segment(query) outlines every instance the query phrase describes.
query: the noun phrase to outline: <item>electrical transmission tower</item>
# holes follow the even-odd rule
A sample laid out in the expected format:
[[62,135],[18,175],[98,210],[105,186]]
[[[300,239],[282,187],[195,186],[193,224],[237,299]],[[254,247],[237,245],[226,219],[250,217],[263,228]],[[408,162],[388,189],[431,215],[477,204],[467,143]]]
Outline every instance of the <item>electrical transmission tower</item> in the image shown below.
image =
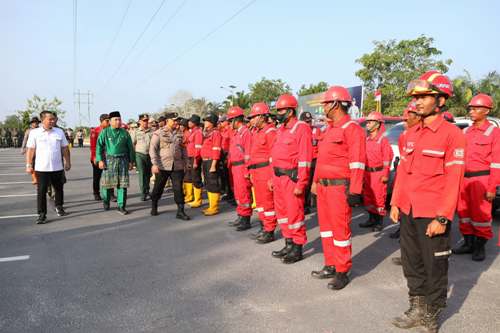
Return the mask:
[[[92,122],[91,115],[91,105],[93,105],[93,95],[94,94],[89,91],[85,93],[81,93],[79,89],[78,91],[74,93],[75,107],[78,111],[79,123],[80,128],[82,125],[82,118],[84,122],[84,123],[90,127]],[[87,105],[87,115],[85,116],[81,109],[82,105]]]

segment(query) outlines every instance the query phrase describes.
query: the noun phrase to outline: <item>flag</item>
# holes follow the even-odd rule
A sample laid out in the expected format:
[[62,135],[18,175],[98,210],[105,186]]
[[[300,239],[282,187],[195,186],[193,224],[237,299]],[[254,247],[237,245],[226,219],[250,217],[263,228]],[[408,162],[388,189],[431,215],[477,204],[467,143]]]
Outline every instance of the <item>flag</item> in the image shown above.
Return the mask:
[[376,90],[374,93],[374,99],[376,103],[376,111],[378,112],[382,112],[381,109],[381,101],[382,95],[380,90]]

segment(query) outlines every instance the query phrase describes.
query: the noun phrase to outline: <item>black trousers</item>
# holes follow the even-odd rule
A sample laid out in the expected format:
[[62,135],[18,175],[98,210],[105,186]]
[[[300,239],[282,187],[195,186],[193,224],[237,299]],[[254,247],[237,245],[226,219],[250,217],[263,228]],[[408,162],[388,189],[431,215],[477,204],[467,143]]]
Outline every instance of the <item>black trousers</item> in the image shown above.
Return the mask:
[[82,139],[78,139],[78,143],[80,148],[83,148],[83,144],[84,140]]
[[216,165],[216,172],[211,172],[209,171],[211,167],[212,163],[212,160],[204,160],[202,163],[205,186],[207,192],[216,193],[220,193],[220,186],[218,169],[218,165]]
[[401,255],[403,271],[406,278],[410,296],[425,296],[426,302],[428,304],[442,307],[446,306],[448,279],[448,260],[451,253],[450,246],[450,224],[448,224],[444,234],[432,237],[432,238],[425,235],[428,224],[434,219],[428,218],[413,218],[410,212],[410,216],[402,214],[400,229],[400,235]]
[[189,157],[187,170],[190,174],[187,178],[186,182],[192,182],[194,187],[198,188],[202,188],[203,184],[201,174],[202,170],[202,166],[200,163],[197,168],[193,168],[194,158],[190,157]]
[[61,171],[47,172],[43,172],[37,171],[35,172],[37,179],[37,210],[38,214],[47,214],[47,194],[48,188],[51,184],[55,193],[55,207],[62,207],[64,203],[64,195],[63,191],[64,181],[64,172],[62,169]]
[[313,159],[311,163],[310,172],[308,183],[306,188],[305,189],[305,199],[304,208],[310,208],[314,205],[312,203],[313,197],[314,196],[311,192],[311,189],[315,170],[316,166],[316,159]]
[[184,170],[169,171],[165,170],[160,170],[160,173],[156,174],[155,181],[153,189],[151,193],[151,197],[153,201],[159,201],[163,193],[167,180],[171,177],[174,196],[174,200],[177,205],[184,204],[183,181],[184,177]]
[[219,165],[219,172],[220,180],[221,192],[225,193],[230,198],[234,197],[231,186],[230,182],[230,178],[229,169],[227,165],[227,158],[228,154],[224,151],[221,155],[221,159]]
[[93,170],[93,191],[94,195],[98,195],[100,192],[100,181],[103,169],[102,171],[98,166],[91,162],[91,163]]

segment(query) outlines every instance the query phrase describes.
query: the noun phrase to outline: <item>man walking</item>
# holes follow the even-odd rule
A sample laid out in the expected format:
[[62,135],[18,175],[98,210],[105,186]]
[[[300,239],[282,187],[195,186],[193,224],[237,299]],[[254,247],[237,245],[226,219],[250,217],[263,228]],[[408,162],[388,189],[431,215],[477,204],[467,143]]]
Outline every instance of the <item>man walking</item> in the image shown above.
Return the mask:
[[[26,156],[26,172],[31,173],[35,172],[38,182],[37,187],[37,209],[38,217],[36,221],[37,224],[43,224],[47,222],[47,192],[49,184],[53,186],[55,193],[55,209],[58,216],[64,216],[66,214],[63,208],[64,199],[63,188],[64,184],[63,179],[63,170],[69,171],[71,167],[70,154],[67,141],[63,131],[59,128],[54,127],[56,123],[56,117],[54,113],[50,111],[42,111],[40,115],[42,126],[36,129],[32,129],[28,139],[27,146],[28,150]],[[32,163],[35,156],[35,164]]]
[[100,195],[100,181],[102,173],[102,170],[100,169],[96,160],[96,147],[98,138],[101,131],[105,128],[109,126],[109,114],[101,114],[99,120],[100,118],[100,125],[96,127],[91,129],[90,136],[90,149],[91,153],[90,160],[93,170],[93,189],[94,199],[97,201],[101,201],[102,199]]
[[188,125],[190,133],[189,137],[187,139],[187,151],[189,159],[187,169],[188,176],[184,182],[185,196],[191,208],[199,208],[202,204],[202,187],[203,185],[201,175],[201,151],[203,140],[203,133],[200,127],[201,118],[194,113],[188,121]]
[[139,115],[139,127],[133,131],[130,132],[132,141],[136,155],[136,167],[138,172],[139,186],[142,201],[146,201],[150,196],[149,189],[150,191],[150,179],[152,175],[151,170],[152,165],[150,155],[150,143],[153,132],[149,127],[149,117],[146,113]]
[[126,208],[127,190],[129,186],[129,170],[132,170],[135,159],[135,153],[130,136],[126,129],[121,127],[121,116],[118,111],[114,111],[109,114],[110,120],[110,126],[102,130],[97,141],[96,154],[96,161],[103,172],[101,178],[101,196],[103,200],[103,206],[105,211],[110,210],[110,197],[112,189],[117,188],[117,196],[118,212],[123,215],[128,215]]

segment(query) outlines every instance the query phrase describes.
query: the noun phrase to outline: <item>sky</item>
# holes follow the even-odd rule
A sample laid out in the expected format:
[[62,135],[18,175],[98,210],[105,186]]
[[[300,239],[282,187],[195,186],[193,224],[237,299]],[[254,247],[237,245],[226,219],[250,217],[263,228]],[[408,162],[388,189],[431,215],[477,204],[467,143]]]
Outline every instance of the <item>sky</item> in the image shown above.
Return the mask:
[[295,92],[303,85],[321,81],[348,86],[362,84],[354,73],[361,67],[354,60],[373,50],[373,40],[412,39],[424,34],[435,39],[435,46],[443,52],[442,58],[454,60],[448,74],[452,77],[468,71],[475,80],[494,70],[500,71],[500,34],[500,1],[433,1],[431,7],[429,2],[388,1],[286,0],[77,0],[77,22],[76,45],[73,38],[74,27],[73,0],[26,0],[18,1],[0,0],[0,37],[2,47],[0,51],[0,120],[26,106],[26,100],[35,94],[49,98],[56,96],[63,101],[62,107],[67,113],[65,119],[68,125],[87,124],[87,106],[82,104],[82,119],[75,108],[73,90],[93,93],[90,121],[95,125],[99,114],[119,109],[125,119],[136,118],[139,113],[153,113],[171,102],[171,97],[180,90],[188,90],[193,96],[221,102],[229,93],[220,86],[236,85],[236,90],[248,90],[248,84],[264,78],[285,80]]

